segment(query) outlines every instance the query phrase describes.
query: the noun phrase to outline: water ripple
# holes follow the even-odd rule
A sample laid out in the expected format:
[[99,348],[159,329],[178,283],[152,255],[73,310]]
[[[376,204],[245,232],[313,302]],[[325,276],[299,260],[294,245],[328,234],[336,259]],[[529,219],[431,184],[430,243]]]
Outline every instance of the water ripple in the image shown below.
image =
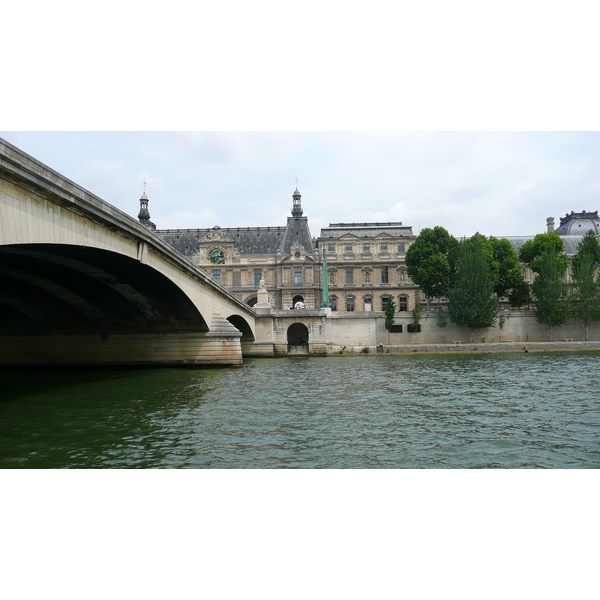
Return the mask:
[[8,395],[0,403],[0,467],[5,468],[438,468],[598,468],[600,464],[600,395],[595,380],[599,353],[500,354],[496,355],[455,355],[371,356],[248,360],[241,369],[118,371],[52,374],[46,382],[7,378]]

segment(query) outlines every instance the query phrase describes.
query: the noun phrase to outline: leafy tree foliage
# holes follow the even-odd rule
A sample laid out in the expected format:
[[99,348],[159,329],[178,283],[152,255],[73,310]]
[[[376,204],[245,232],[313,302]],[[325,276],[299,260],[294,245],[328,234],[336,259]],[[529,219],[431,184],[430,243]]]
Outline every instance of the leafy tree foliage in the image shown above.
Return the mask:
[[524,243],[519,252],[519,259],[530,266],[535,273],[539,273],[539,269],[541,264],[541,258],[543,253],[552,250],[557,258],[565,264],[565,271],[568,265],[568,260],[564,252],[564,243],[560,236],[555,231],[536,235],[535,238]]
[[462,241],[459,246],[458,257],[456,265],[456,281],[448,296],[449,303],[448,307],[451,321],[458,324],[464,324],[469,328],[471,342],[474,330],[494,326],[498,310],[498,301],[494,291],[494,282],[489,265],[489,251],[484,242],[483,236],[477,234],[470,239]]
[[521,307],[527,305],[530,301],[531,296],[530,287],[524,279],[522,270],[520,266],[518,266],[519,274],[515,276],[515,281],[508,295],[509,303],[515,307]]
[[414,326],[416,330],[420,323],[421,319],[421,310],[422,308],[420,302],[416,302],[414,307],[412,311],[413,322],[413,326]]
[[424,228],[407,250],[406,257],[407,272],[412,281],[419,286],[428,297],[445,297],[449,292],[453,275],[452,270],[458,246],[458,242],[443,227],[437,226],[432,229]]
[[448,319],[441,303],[438,303],[435,314],[436,324],[440,329],[444,329],[448,323]]
[[494,291],[498,297],[504,296],[508,296],[510,301],[513,306],[517,307],[525,305],[529,300],[529,289],[524,279],[522,269],[519,263],[519,259],[514,249],[508,240],[491,237],[485,241],[491,252],[491,259],[490,268],[494,282]]
[[542,252],[540,256],[533,258],[532,263],[537,260],[536,267],[537,275],[532,285],[532,290],[536,300],[536,318],[539,323],[547,324],[550,328],[550,341],[553,337],[553,327],[564,324],[568,320],[569,313],[567,300],[567,288],[565,277],[568,265],[568,260],[562,251],[558,253],[554,244],[549,244]]
[[600,243],[597,236],[594,231],[589,230],[583,237],[577,247],[577,253],[573,258],[572,263],[573,273],[578,267],[580,262],[585,258],[585,260],[590,260],[595,268],[600,264]]
[[[424,229],[407,251],[406,259],[408,275],[425,293],[428,297],[447,297],[455,282],[458,253],[458,241],[443,228],[438,226],[432,229]],[[472,238],[465,240],[467,244],[482,245],[494,284],[494,291],[497,296],[508,296],[512,305],[518,307],[527,304],[529,300],[529,288],[523,278],[523,272],[517,255],[509,241],[504,239],[488,238],[477,232]]]
[[[571,316],[582,323],[585,328],[585,341],[589,336],[589,325],[594,321],[600,320],[600,287],[596,276],[598,261],[594,245],[585,242],[586,235],[578,247],[579,251],[572,261],[573,273],[573,284],[571,288],[570,301]],[[593,232],[587,232],[592,234],[597,241]]]

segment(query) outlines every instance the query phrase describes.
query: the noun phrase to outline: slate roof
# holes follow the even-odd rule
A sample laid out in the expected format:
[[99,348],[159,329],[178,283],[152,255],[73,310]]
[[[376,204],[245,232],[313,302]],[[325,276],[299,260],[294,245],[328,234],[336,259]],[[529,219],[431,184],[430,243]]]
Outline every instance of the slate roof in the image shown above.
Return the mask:
[[[570,258],[577,253],[577,246],[583,237],[582,235],[564,235],[560,236],[563,241],[565,248],[565,252]],[[520,249],[524,243],[530,240],[533,240],[535,236],[502,236],[498,239],[505,239],[509,241],[517,253],[518,254]]]
[[590,230],[597,234],[600,234],[600,220],[598,216],[598,211],[590,212],[585,211],[578,213],[572,212],[563,218],[560,218],[560,225],[555,232],[562,236],[571,235],[583,235]]
[[[221,232],[226,234],[234,244],[234,248],[242,255],[258,255],[275,254],[279,251],[285,254],[290,254],[292,245],[296,243],[302,245],[307,253],[313,253],[314,249],[308,225],[307,218],[298,218],[288,217],[288,226],[258,227],[220,228]],[[179,229],[157,230],[155,234],[186,256],[190,256],[198,250],[198,244],[208,233],[214,231],[213,228]],[[220,244],[216,240],[215,245]]]
[[414,235],[411,226],[402,226],[402,222],[388,222],[386,223],[343,223],[331,224],[327,227],[321,229],[321,238],[330,238],[335,239],[343,237],[344,235],[351,234],[360,238],[373,238],[384,233],[394,238],[405,237],[413,237]]

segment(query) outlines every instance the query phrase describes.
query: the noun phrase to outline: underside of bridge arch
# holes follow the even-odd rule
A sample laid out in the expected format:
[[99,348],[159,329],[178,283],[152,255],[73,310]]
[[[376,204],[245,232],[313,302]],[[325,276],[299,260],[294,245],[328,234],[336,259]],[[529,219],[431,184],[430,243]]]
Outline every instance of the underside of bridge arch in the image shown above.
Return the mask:
[[249,324],[244,318],[239,315],[230,315],[227,319],[230,323],[240,331],[242,335],[241,340],[243,342],[252,342],[256,339]]
[[106,250],[59,244],[25,244],[0,247],[0,364],[127,363],[131,364],[193,362],[193,351],[182,348],[187,343],[197,344],[198,336],[206,335],[209,329],[206,320],[186,294],[172,281],[151,267],[128,257]]
[[143,332],[162,333],[176,331],[208,331],[206,321],[185,294],[173,283],[157,271],[130,258],[104,250],[64,245],[22,245],[0,247],[0,275],[2,282],[0,293],[0,334],[83,334],[94,333],[101,334]]

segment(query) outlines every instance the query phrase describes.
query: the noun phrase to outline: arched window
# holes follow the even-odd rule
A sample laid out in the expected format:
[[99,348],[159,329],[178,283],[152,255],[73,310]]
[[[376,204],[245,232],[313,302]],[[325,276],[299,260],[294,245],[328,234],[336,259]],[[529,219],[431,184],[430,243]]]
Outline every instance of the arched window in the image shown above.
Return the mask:
[[408,311],[408,296],[404,294],[403,294],[399,296],[399,306],[398,311],[400,312],[404,312]]

